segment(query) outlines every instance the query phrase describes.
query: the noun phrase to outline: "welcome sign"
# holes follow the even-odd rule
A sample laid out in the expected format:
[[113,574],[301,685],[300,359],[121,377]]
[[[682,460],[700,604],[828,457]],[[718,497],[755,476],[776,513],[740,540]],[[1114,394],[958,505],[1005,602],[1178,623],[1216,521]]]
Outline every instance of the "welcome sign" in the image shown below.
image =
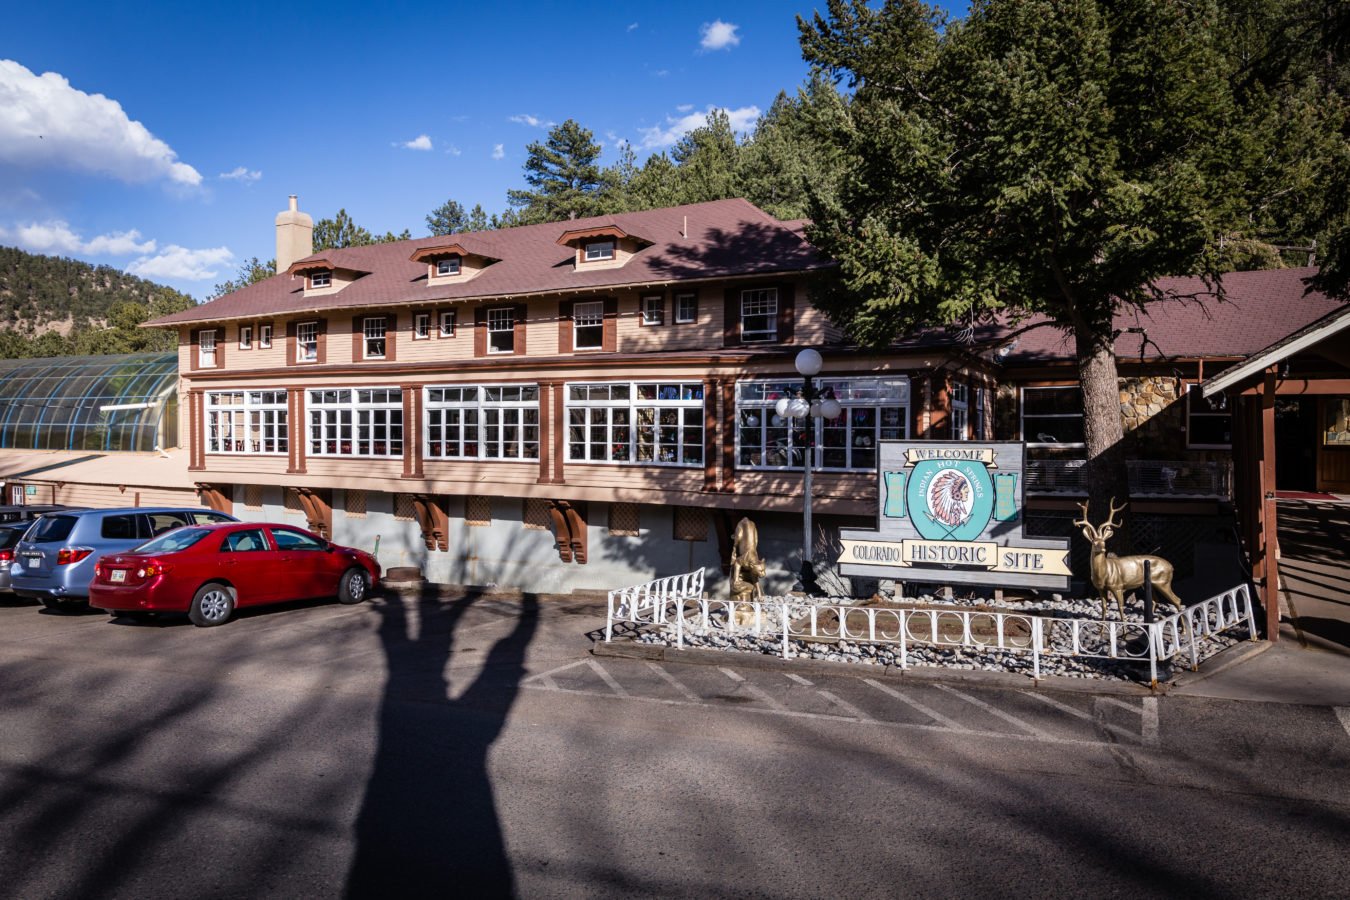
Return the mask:
[[1023,537],[1024,445],[1020,442],[967,443],[881,441],[879,445],[879,522],[877,531],[841,530],[843,550],[839,560],[841,574],[911,581],[1068,589],[1070,576],[1067,539]]

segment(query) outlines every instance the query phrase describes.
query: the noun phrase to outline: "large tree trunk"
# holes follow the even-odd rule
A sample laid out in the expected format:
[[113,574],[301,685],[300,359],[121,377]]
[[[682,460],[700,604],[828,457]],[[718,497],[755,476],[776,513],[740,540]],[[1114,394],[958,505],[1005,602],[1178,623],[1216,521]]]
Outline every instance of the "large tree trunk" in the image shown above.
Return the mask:
[[1087,460],[1084,475],[1089,500],[1090,520],[1095,523],[1105,520],[1109,511],[1109,503],[1114,498],[1118,506],[1128,499],[1128,486],[1125,464],[1123,424],[1120,409],[1118,376],[1110,323],[1103,328],[1080,324],[1075,330],[1077,361],[1083,398],[1085,439]]

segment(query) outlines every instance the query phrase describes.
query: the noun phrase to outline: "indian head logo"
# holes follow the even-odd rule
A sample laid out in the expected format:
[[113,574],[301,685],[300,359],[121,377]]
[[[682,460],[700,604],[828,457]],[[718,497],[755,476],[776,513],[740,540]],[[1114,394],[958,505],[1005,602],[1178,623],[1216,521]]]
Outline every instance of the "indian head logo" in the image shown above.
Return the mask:
[[932,518],[949,529],[954,529],[964,524],[971,516],[973,495],[974,490],[968,477],[956,469],[946,469],[932,479],[928,493],[928,508]]

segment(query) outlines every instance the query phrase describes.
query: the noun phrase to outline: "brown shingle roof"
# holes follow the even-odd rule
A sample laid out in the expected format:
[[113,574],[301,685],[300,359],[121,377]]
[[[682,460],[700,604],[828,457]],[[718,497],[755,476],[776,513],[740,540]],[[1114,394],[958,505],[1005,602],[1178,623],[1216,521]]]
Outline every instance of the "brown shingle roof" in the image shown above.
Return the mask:
[[[1114,325],[1119,334],[1115,344],[1117,356],[1123,359],[1149,359],[1250,356],[1342,307],[1342,303],[1316,291],[1307,291],[1304,280],[1316,273],[1315,267],[1228,273],[1222,279],[1226,298],[1221,303],[1199,277],[1163,278],[1158,284],[1163,290],[1184,296],[1193,294],[1197,299],[1164,300],[1148,304],[1143,311],[1128,309],[1117,313]],[[1047,326],[1018,336],[1016,346],[1001,360],[1007,365],[1066,361],[1075,358],[1072,335]]]
[[[461,284],[427,286],[425,266],[409,259],[419,248],[443,245],[447,238],[436,236],[392,243],[325,251],[320,255],[337,267],[369,273],[334,294],[305,298],[301,280],[281,274],[190,309],[156,319],[146,324],[158,326],[270,316],[321,309],[359,308],[611,288],[687,280],[813,270],[832,264],[789,228],[742,198],[476,233],[457,234],[452,237],[471,253],[500,260]],[[574,270],[574,253],[556,243],[564,232],[611,224],[655,242],[620,267]],[[688,237],[681,236],[687,222]]]

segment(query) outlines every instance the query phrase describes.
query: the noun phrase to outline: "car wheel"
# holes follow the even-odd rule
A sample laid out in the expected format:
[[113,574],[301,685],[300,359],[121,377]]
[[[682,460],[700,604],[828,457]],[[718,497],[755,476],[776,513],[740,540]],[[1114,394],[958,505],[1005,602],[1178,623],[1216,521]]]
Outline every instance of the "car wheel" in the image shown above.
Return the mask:
[[222,624],[230,618],[235,608],[234,594],[231,589],[220,583],[208,583],[200,588],[194,596],[189,611],[189,617],[193,624],[203,628]]
[[369,578],[364,570],[357,568],[351,568],[344,573],[339,583],[337,594],[338,600],[344,604],[355,604],[364,601],[368,596]]

